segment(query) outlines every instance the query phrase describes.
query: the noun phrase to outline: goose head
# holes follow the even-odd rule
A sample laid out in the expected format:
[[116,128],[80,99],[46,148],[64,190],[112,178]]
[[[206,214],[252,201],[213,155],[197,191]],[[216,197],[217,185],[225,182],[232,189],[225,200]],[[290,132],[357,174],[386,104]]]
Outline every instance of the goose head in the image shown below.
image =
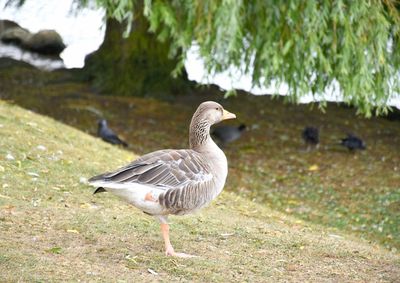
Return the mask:
[[192,120],[192,124],[194,122],[200,123],[201,122],[205,122],[210,126],[220,122],[224,120],[237,118],[236,117],[236,115],[224,109],[220,104],[213,101],[208,101],[200,104],[193,116]]
[[215,102],[211,101],[207,101],[200,104],[193,116],[191,121],[190,128],[190,132],[189,141],[192,148],[197,148],[201,146],[206,144],[210,137],[210,128],[211,126],[224,120],[236,118],[236,115],[226,110],[219,104]]

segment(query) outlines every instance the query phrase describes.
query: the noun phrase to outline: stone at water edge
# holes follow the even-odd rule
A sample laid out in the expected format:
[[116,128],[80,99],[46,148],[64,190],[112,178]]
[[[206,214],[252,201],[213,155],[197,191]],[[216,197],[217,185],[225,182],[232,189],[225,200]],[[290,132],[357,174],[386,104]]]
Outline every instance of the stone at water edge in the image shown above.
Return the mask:
[[4,43],[9,44],[13,44],[19,46],[23,45],[32,35],[27,29],[23,28],[16,23],[12,21],[6,20],[0,20],[0,40]]
[[50,55],[58,55],[64,50],[66,46],[63,41],[60,35],[54,30],[42,30],[32,35],[24,44],[25,48],[36,52],[41,54]]

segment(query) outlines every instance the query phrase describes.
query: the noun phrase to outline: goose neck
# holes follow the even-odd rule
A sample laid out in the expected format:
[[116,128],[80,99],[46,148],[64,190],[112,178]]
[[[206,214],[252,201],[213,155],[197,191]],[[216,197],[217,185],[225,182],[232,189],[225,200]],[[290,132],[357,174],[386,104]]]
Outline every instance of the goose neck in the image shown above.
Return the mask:
[[212,140],[210,136],[210,127],[211,127],[210,123],[206,120],[192,120],[192,122],[190,126],[189,135],[189,140],[190,148],[195,149],[199,149],[207,145]]

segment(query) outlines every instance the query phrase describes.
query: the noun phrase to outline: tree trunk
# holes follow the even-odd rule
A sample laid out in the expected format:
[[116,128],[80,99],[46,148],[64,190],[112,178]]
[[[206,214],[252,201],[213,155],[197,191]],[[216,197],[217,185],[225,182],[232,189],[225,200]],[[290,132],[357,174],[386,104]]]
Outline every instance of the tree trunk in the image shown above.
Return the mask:
[[176,66],[178,60],[168,56],[169,46],[168,42],[163,43],[157,40],[155,35],[148,32],[148,24],[143,15],[139,15],[135,20],[132,27],[132,31],[128,38],[123,38],[122,36],[125,26],[114,20],[107,20],[107,27],[104,41],[99,50],[87,56],[85,60],[85,66],[83,70],[84,77],[90,80],[99,91],[106,94],[123,95],[148,96],[166,98],[176,94],[182,94],[190,91],[193,82],[190,82],[187,77],[187,73],[183,70],[182,74],[176,79],[170,75]]

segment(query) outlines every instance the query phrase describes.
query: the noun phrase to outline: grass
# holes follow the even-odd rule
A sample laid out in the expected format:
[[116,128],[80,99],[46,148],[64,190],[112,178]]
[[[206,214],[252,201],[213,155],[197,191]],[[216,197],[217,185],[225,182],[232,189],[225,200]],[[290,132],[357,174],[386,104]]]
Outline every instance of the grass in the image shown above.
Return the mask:
[[9,282],[101,281],[105,282],[174,281],[225,282],[230,281],[277,281],[352,282],[356,281],[393,282],[400,280],[400,256],[381,247],[331,229],[327,229],[298,219],[245,199],[232,192],[232,185],[227,185],[226,191],[208,208],[193,216],[173,218],[171,236],[177,250],[198,254],[199,258],[185,260],[165,257],[158,225],[155,220],[108,194],[92,195],[91,190],[84,182],[85,178],[123,164],[135,158],[133,154],[110,145],[68,126],[10,104],[0,101],[0,196],[0,281]]
[[[288,105],[277,99],[250,96],[242,93],[237,97],[224,100],[216,89],[199,89],[196,95],[180,96],[174,101],[169,102],[131,97],[99,96],[87,85],[75,82],[67,72],[41,72],[31,68],[6,65],[7,70],[0,73],[1,92],[0,97],[94,135],[96,131],[96,122],[101,115],[108,119],[112,127],[131,144],[130,150],[139,154],[162,148],[183,148],[187,146],[187,133],[188,121],[199,102],[208,99],[218,100],[228,109],[237,114],[239,120],[230,123],[246,123],[250,128],[241,139],[225,148],[230,167],[227,190],[232,191],[243,197],[304,220],[339,229],[373,242],[382,244],[389,250],[396,251],[400,250],[400,155],[398,151],[400,144],[399,121],[391,121],[381,118],[365,119],[355,115],[354,109],[341,107],[335,104],[329,104],[325,114],[321,113],[315,105]],[[306,152],[299,135],[305,125],[319,126],[321,130],[321,145],[318,150]],[[367,151],[352,154],[338,145],[339,139],[345,136],[347,132],[352,132],[362,137],[367,143]]]

